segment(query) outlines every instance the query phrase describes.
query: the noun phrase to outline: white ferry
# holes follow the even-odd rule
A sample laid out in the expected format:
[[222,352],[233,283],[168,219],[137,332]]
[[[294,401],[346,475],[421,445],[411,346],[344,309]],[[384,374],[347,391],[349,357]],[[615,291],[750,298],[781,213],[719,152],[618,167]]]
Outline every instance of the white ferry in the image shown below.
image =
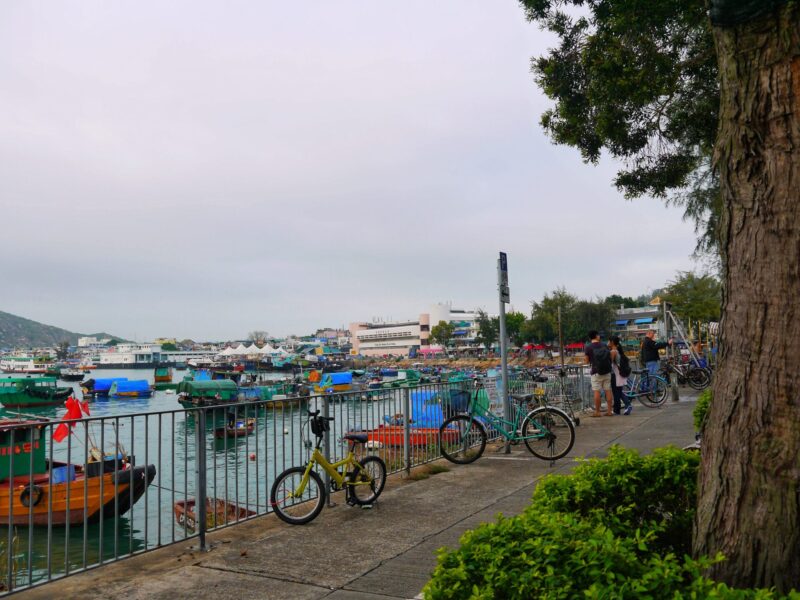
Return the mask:
[[0,359],[0,370],[6,373],[23,374],[43,374],[54,367],[52,360],[46,357],[11,356]]

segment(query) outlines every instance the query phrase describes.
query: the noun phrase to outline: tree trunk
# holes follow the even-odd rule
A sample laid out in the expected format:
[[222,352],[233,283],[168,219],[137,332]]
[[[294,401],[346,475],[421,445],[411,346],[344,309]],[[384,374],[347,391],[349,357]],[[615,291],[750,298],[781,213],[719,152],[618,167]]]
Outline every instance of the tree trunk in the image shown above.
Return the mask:
[[775,586],[782,591],[800,587],[800,36],[798,3],[790,2],[768,16],[726,28],[714,27],[721,79],[720,125],[716,153],[723,198],[721,237],[724,276],[719,367],[714,388],[714,398],[704,436],[694,547],[695,555],[723,553],[727,559],[711,569],[710,577],[739,587]]

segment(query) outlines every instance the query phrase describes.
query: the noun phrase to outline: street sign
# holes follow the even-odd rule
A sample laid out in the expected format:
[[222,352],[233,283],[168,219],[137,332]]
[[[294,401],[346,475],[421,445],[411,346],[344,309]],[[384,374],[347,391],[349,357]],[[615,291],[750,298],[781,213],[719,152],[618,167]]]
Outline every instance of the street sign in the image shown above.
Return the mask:
[[[508,273],[507,256],[505,252],[500,252],[499,259],[499,284],[502,290],[503,287],[508,288]],[[509,300],[504,300],[507,302]]]
[[508,285],[501,285],[500,290],[500,298],[501,302],[510,303],[510,290]]

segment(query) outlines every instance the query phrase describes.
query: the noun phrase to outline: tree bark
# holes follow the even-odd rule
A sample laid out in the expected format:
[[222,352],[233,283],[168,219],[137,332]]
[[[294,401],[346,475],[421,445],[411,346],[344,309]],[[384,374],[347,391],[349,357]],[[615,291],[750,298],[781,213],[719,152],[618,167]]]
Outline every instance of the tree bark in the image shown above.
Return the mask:
[[781,591],[800,587],[800,43],[798,3],[792,1],[765,17],[726,28],[714,27],[721,81],[720,125],[715,156],[722,188],[723,312],[721,323],[720,360],[707,427],[704,433],[694,551],[696,555],[723,553],[727,560],[711,568],[710,577],[738,587],[775,586]]

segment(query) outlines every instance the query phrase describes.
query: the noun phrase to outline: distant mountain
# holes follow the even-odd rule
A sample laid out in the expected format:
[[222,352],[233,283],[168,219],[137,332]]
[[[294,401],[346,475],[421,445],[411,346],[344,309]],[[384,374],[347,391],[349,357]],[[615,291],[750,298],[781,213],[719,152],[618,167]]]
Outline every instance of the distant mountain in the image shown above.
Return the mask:
[[78,338],[87,336],[92,337],[122,339],[118,337],[104,333],[85,334],[71,332],[61,328],[44,324],[4,312],[0,311],[0,348],[31,348],[51,346],[55,346],[64,341],[68,341],[70,345],[77,345]]

